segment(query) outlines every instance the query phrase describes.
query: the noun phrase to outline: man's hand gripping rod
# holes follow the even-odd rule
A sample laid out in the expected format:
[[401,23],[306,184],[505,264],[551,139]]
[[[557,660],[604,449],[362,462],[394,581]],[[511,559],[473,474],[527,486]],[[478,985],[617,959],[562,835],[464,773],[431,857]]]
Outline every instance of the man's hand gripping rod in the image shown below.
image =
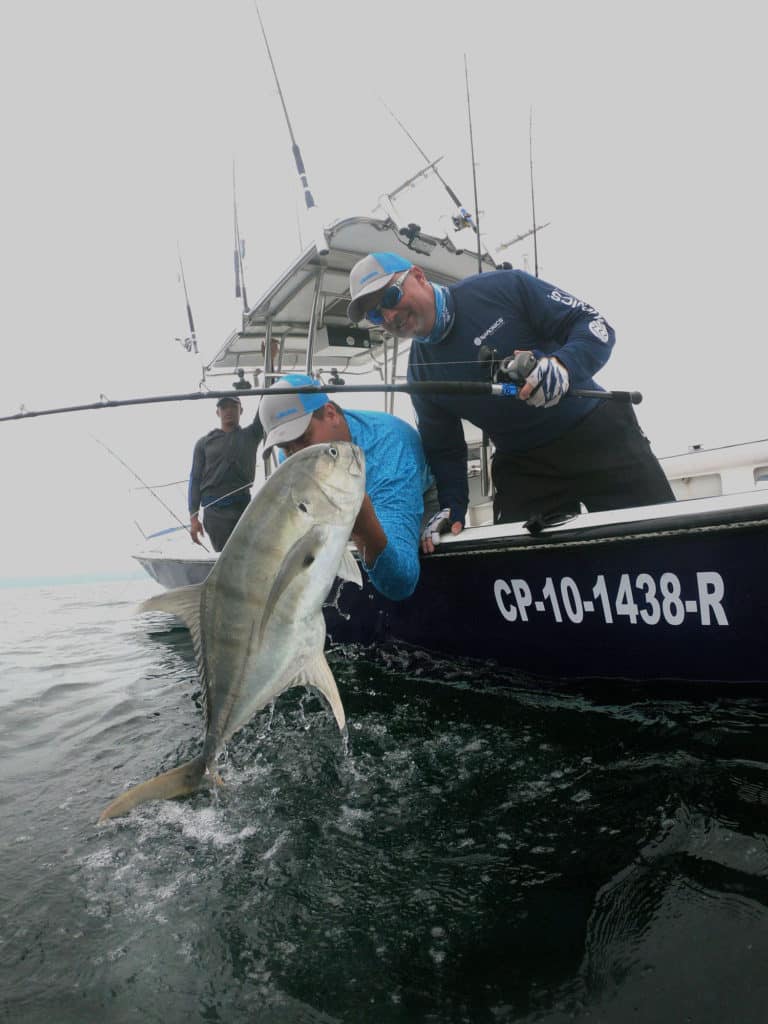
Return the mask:
[[[513,396],[517,395],[527,378],[537,365],[538,361],[531,351],[522,351],[499,360],[497,350],[483,344],[478,353],[478,361],[488,364],[490,376],[493,383],[492,390],[494,394]],[[570,388],[564,397],[572,396],[586,398],[608,399],[635,404],[642,403],[642,394],[637,391],[605,391],[593,389]]]

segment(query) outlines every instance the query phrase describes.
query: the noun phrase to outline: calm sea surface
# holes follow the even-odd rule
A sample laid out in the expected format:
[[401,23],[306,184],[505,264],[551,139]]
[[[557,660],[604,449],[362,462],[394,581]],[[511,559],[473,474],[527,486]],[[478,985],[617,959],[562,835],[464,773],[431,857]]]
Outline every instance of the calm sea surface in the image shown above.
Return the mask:
[[195,755],[203,731],[189,634],[131,616],[136,602],[157,589],[149,581],[35,589],[0,590],[0,1019],[15,1022],[202,1022],[284,1024],[571,1022],[766,1022],[768,1007],[768,693],[720,695],[707,691],[645,694],[640,688],[544,690],[486,668],[382,651],[372,660],[353,650],[330,656],[350,723],[350,749],[346,754],[332,718],[317,696],[290,691],[239,734],[227,749],[224,790],[180,802],[144,805],[127,818],[96,827],[97,814],[121,789]]

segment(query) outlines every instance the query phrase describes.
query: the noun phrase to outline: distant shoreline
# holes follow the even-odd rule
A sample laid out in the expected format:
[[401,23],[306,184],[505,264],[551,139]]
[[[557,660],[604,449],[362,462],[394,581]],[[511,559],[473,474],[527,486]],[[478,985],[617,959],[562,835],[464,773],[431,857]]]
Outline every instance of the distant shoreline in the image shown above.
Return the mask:
[[148,578],[142,569],[126,569],[109,572],[76,573],[57,575],[40,575],[24,577],[0,577],[0,589],[15,588],[31,588],[45,586],[50,586],[127,581],[136,581]]

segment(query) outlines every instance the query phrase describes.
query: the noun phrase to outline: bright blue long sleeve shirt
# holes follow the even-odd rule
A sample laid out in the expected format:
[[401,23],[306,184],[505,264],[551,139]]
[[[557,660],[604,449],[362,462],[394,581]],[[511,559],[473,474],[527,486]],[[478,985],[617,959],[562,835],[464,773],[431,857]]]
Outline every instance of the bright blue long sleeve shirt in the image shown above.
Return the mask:
[[[501,270],[472,276],[450,287],[448,301],[454,313],[453,325],[443,340],[435,343],[412,342],[407,379],[414,381],[488,381],[488,366],[478,363],[479,348],[485,344],[497,350],[500,359],[513,354],[515,350],[532,350],[537,357],[554,356],[568,368],[571,387],[602,390],[592,378],[610,357],[616,333],[596,309],[556,287],[522,271]],[[461,420],[469,421],[487,433],[499,453],[523,453],[563,436],[596,407],[599,399],[567,398],[549,409],[533,407],[514,398],[460,395],[412,397],[426,458],[435,476],[440,506],[451,508],[454,518],[464,520],[468,503],[466,465],[467,451]]]
[[422,496],[432,482],[418,433],[413,427],[394,416],[384,413],[344,409],[344,413],[353,442],[363,450],[366,464],[366,491],[387,538],[387,544],[372,565],[363,564],[374,587],[385,596],[393,600],[401,600],[413,593],[419,578],[419,542],[424,505]]

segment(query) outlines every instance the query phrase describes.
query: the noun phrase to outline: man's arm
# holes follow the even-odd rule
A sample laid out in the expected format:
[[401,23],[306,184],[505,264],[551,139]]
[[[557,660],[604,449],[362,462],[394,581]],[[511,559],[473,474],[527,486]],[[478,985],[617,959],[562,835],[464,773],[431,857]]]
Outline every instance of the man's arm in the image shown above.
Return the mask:
[[366,566],[373,566],[387,545],[388,538],[374,510],[370,497],[366,494],[352,529],[352,538]]
[[615,331],[597,309],[556,287],[530,275],[518,273],[516,282],[531,321],[539,335],[556,343],[554,347],[548,345],[546,354],[555,356],[567,369],[572,382],[576,387],[588,381],[606,364],[615,343]]
[[460,418],[447,413],[438,406],[422,396],[413,395],[412,399],[426,459],[435,478],[440,506],[451,510],[451,522],[458,523],[463,526],[469,502],[467,474],[467,448]]
[[364,565],[373,585],[385,596],[393,600],[402,600],[413,593],[419,579],[419,538],[423,506],[424,464],[418,438],[412,428],[400,423],[395,429],[404,433],[395,433],[386,449],[386,465],[379,468],[371,494],[366,496],[353,529],[353,539],[363,558]]
[[199,512],[201,492],[200,490],[205,461],[205,454],[202,439],[196,443],[193,454],[193,460],[189,478],[188,493],[188,508],[190,515],[190,536],[194,543],[201,544],[201,538],[204,534],[204,530],[199,518]]

